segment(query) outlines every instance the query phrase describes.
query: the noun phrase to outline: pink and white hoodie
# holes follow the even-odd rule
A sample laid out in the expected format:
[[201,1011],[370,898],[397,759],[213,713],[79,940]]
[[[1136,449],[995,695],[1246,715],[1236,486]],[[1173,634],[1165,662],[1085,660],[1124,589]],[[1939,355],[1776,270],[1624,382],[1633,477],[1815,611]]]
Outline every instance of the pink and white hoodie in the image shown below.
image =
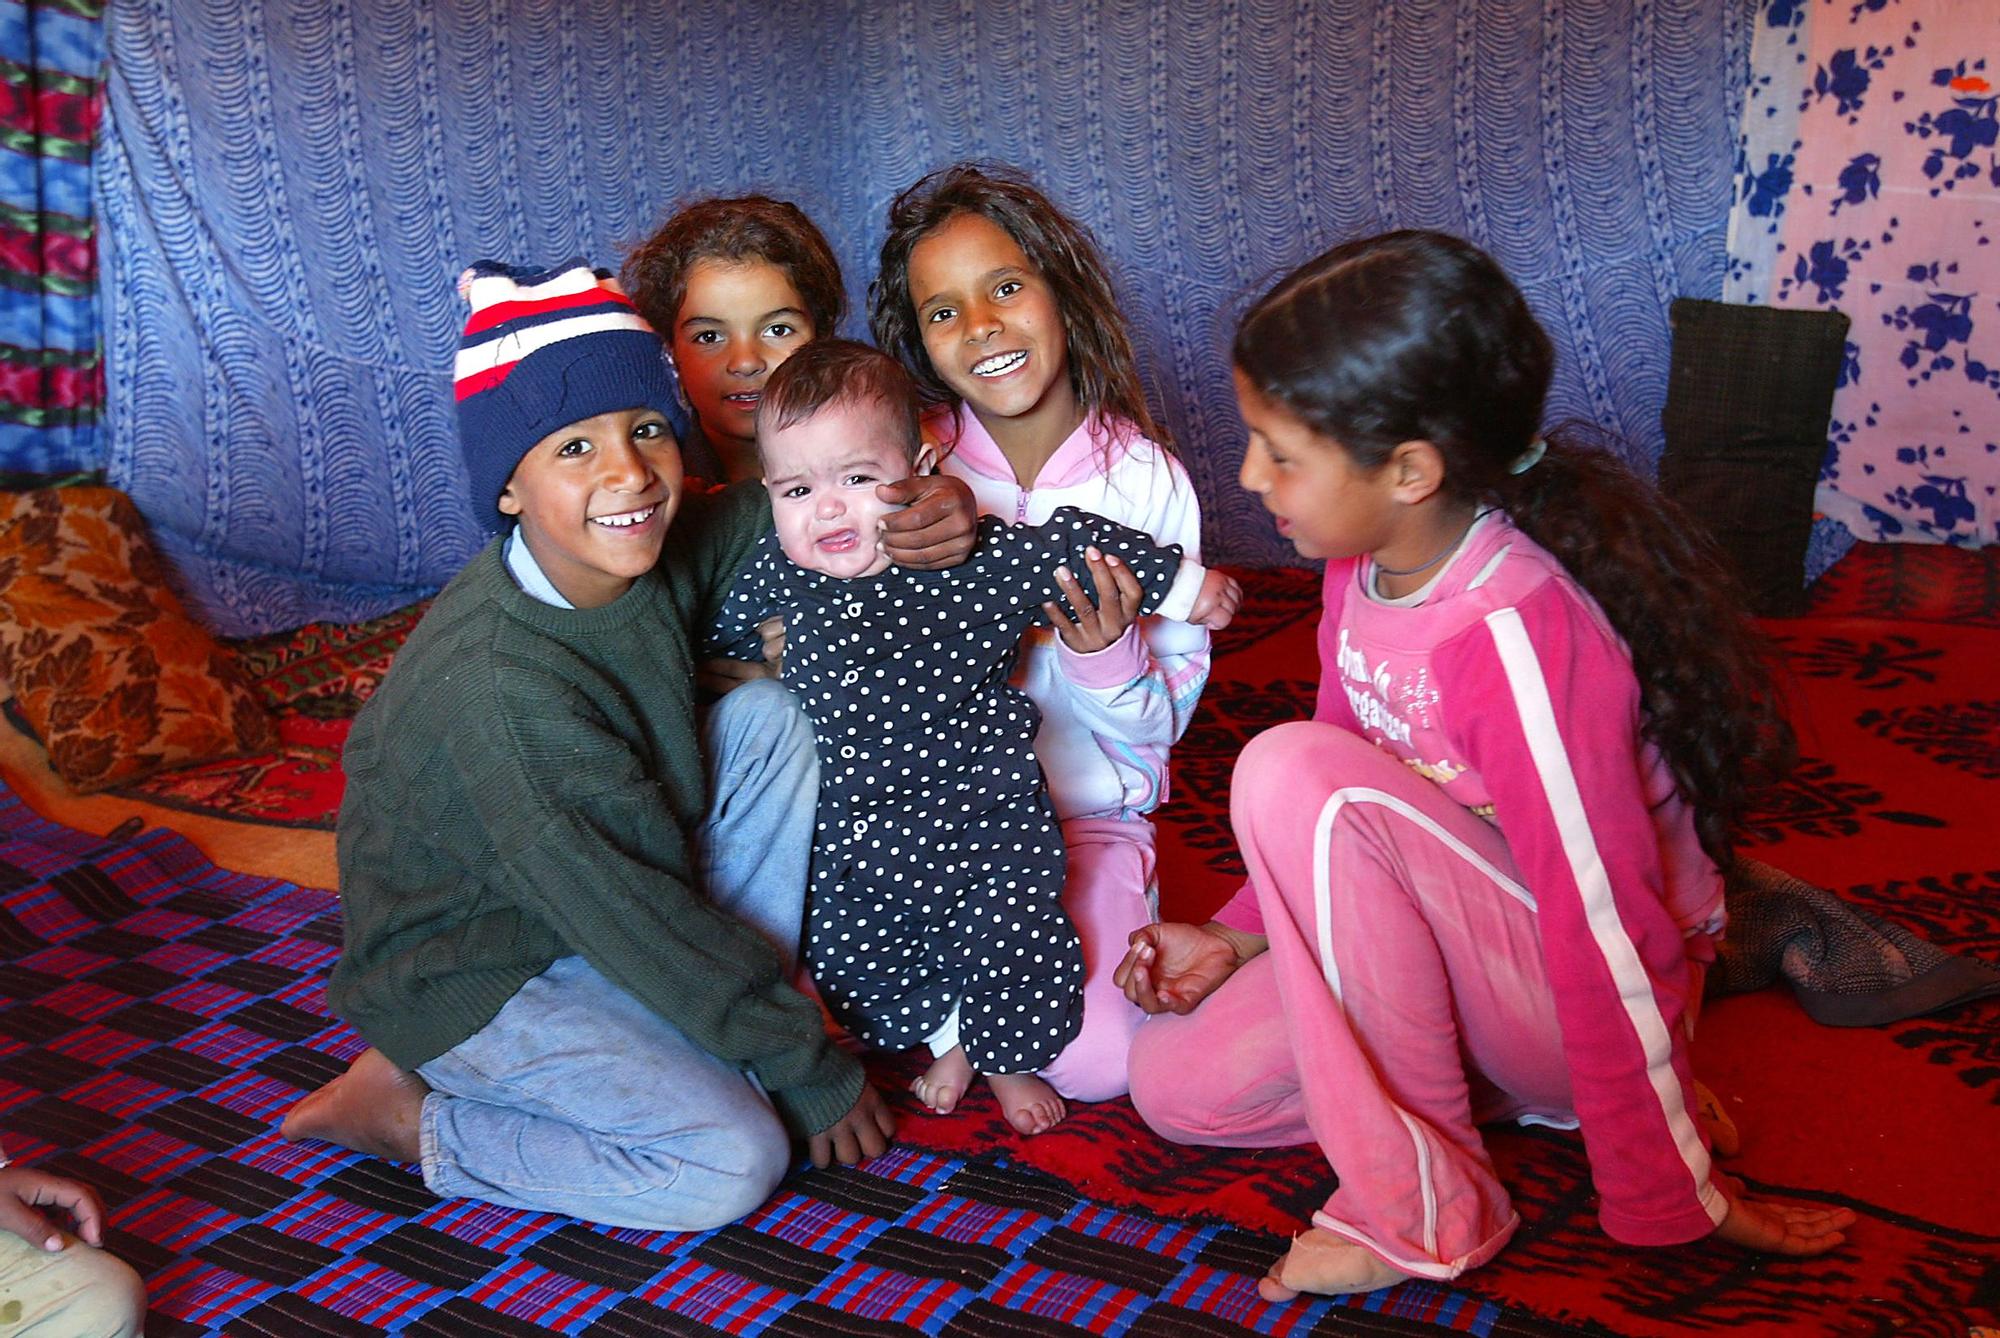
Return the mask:
[[[1033,627],[1025,637],[1012,681],[1028,693],[1044,714],[1035,745],[1059,818],[1128,818],[1148,814],[1167,797],[1167,754],[1192,717],[1210,670],[1210,642],[1207,630],[1178,621],[1146,616],[1113,645],[1087,655],[1070,651],[1049,628]],[[940,469],[964,480],[972,489],[982,512],[1011,523],[1042,524],[1060,506],[1074,506],[1146,532],[1163,543],[1179,544],[1189,560],[1200,560],[1200,510],[1191,481],[1179,462],[1126,421],[1089,418],[1061,444],[1029,488],[1022,489],[1001,449],[968,408],[955,416],[946,408],[926,417],[925,432],[944,454]],[[1110,468],[1104,470],[1093,428],[1111,433]]]
[[[1536,906],[1541,947],[1605,1228],[1616,1238],[1637,1244],[1689,1239],[1707,1232],[1726,1209],[1693,1117],[1686,1019],[1693,1005],[1689,961],[1711,962],[1723,917],[1721,877],[1699,844],[1689,811],[1659,753],[1641,737],[1640,697],[1627,650],[1598,606],[1553,557],[1496,511],[1481,516],[1450,563],[1425,589],[1392,602],[1373,594],[1373,562],[1357,557],[1327,564],[1319,640],[1323,674],[1314,718],[1362,735],[1436,783],[1447,797],[1497,823]],[[1261,931],[1255,895],[1246,887],[1216,918],[1237,928]]]

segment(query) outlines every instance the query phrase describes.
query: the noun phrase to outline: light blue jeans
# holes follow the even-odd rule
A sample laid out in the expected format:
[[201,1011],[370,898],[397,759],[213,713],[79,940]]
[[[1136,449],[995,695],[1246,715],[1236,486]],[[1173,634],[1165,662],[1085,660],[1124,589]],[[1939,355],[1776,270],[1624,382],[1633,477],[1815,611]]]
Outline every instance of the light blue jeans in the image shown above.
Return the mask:
[[[701,1230],[733,1222],[763,1203],[790,1165],[790,1142],[769,1101],[751,1077],[709,1054],[577,956],[560,959],[524,985],[481,1031],[417,1070],[433,1090],[423,1104],[420,1141],[424,1182],[434,1192],[641,1229]],[[704,728],[712,806],[699,836],[698,870],[712,899],[766,934],[792,970],[800,935],[815,814],[817,771],[810,725],[791,694],[773,681],[741,685],[714,705]]]

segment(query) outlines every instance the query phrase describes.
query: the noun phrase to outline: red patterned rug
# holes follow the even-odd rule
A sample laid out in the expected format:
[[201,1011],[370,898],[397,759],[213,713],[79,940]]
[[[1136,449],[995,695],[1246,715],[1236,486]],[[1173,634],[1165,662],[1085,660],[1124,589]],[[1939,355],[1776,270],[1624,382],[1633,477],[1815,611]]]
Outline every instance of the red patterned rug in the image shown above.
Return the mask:
[[1994,549],[1972,550],[1933,544],[1861,544],[1845,555],[1811,588],[1809,612],[1816,616],[1857,616],[1924,621],[1968,622],[1986,626],[2000,626],[2000,564]]
[[[1641,1335],[1728,1331],[1753,1334],[1928,1333],[1958,1335],[2000,1316],[2000,1000],[1874,1030],[1834,1030],[1813,1024],[1789,995],[1777,990],[1711,1002],[1701,1021],[1696,1067],[1742,1126],[1744,1152],[1723,1165],[1759,1192],[1851,1206],[1862,1218],[1845,1250],[1821,1261],[1758,1260],[1718,1245],[1654,1252],[1621,1249],[1598,1230],[1581,1145],[1573,1136],[1538,1130],[1496,1130],[1491,1143],[1525,1225],[1498,1261],[1456,1283],[1465,1292],[1589,1331]],[[1753,855],[1817,882],[1948,947],[2000,961],[2000,861],[1990,839],[2000,806],[2000,605],[1929,600],[1941,622],[1890,621],[1868,610],[1912,607],[1917,593],[1873,577],[1829,588],[1826,613],[1768,625],[1786,658],[1804,756],[1797,774],[1756,813]],[[955,1118],[940,1120],[904,1104],[905,1137],[962,1154],[1005,1145],[1015,1162],[1047,1172],[1108,1203],[1181,1216],[1207,1215],[1270,1231],[1293,1231],[1335,1184],[1327,1165],[1308,1148],[1254,1152],[1170,1147],[1149,1135],[1125,1101],[1078,1108],[1055,1132],[1024,1142],[1013,1139],[983,1090]],[[1163,890],[1167,914],[1198,919],[1233,891],[1243,873],[1226,826],[1229,766],[1254,732],[1309,712],[1316,675],[1317,580],[1305,572],[1256,576],[1246,619],[1223,638],[1200,717],[1174,754],[1175,800],[1161,813]]]

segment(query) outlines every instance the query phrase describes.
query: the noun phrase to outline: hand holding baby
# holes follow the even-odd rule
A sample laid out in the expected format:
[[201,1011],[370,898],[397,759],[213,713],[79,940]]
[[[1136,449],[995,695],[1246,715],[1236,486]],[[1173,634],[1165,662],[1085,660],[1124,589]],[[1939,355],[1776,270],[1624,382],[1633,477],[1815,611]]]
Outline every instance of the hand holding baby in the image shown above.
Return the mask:
[[[1105,649],[1119,640],[1139,616],[1144,598],[1144,589],[1125,562],[1092,546],[1084,551],[1095,594],[1093,602],[1068,567],[1056,568],[1055,578],[1070,606],[1078,611],[1073,620],[1052,600],[1042,606],[1062,643],[1074,652],[1087,653]],[[1227,626],[1240,606],[1242,595],[1237,581],[1211,568],[1206,573],[1186,621],[1216,631]]]

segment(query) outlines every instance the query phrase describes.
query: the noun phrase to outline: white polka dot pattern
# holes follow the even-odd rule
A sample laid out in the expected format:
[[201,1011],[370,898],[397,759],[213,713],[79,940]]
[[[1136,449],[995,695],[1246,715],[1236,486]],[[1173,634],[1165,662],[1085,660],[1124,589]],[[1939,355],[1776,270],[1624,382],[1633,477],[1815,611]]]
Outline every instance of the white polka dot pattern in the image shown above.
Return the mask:
[[1042,616],[1041,603],[1062,598],[1052,573],[1061,564],[1082,575],[1088,545],[1121,557],[1145,587],[1148,613],[1166,594],[1180,567],[1180,550],[1097,516],[1065,507],[1042,526],[1011,526],[984,518],[974,554],[958,568],[934,573],[892,567],[878,576],[846,581],[798,568],[769,537],[736,580],[715,628],[718,644],[737,643],[763,618],[779,613],[786,626],[785,683],[801,696],[815,727],[822,774],[807,931],[807,960],[835,1018],[867,1043],[889,1049],[919,1045],[958,1005],[962,1043],[978,1072],[1031,1072],[1053,1059],[1081,1026],[1082,961],[1077,936],[1060,906],[1065,853],[1032,746],[1040,712],[1008,680],[1019,635]]

